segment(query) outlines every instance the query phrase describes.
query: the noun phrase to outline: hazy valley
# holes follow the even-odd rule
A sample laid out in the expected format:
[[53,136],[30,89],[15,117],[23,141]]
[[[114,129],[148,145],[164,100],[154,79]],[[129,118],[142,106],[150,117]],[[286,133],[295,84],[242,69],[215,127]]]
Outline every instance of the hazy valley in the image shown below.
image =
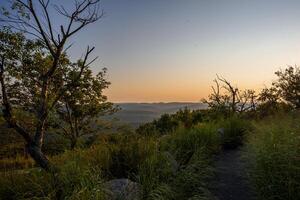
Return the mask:
[[137,127],[141,124],[146,123],[158,118],[163,114],[167,113],[168,114],[172,114],[176,112],[181,109],[187,108],[191,110],[206,109],[207,107],[206,105],[202,103],[188,102],[171,102],[167,103],[121,103],[115,104],[119,106],[121,110],[117,112],[111,116],[106,117],[109,118],[114,118],[119,121],[123,123],[127,123],[133,126],[133,127]]

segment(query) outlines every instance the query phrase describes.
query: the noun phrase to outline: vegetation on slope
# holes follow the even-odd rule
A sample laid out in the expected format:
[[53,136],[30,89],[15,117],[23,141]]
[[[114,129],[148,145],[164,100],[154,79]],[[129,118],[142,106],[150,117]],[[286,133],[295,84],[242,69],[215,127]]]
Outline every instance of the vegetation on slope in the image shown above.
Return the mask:
[[101,131],[98,122],[100,116],[117,110],[102,92],[110,83],[105,79],[106,69],[94,75],[89,65],[96,59],[88,59],[94,48],[88,47],[83,58],[72,62],[67,53],[69,39],[80,30],[101,18],[102,14],[97,12],[99,0],[90,0],[74,1],[74,10],[69,12],[63,7],[58,6],[57,11],[67,22],[66,26],[62,25],[59,30],[53,30],[48,6],[49,1],[13,0],[10,10],[1,9],[1,22],[6,22],[9,26],[1,26],[0,35],[0,61],[1,111],[0,126],[1,130],[0,199],[108,199],[107,181],[123,178],[129,179],[138,184],[140,199],[168,199],[172,200],[191,199],[212,199],[214,195],[209,192],[208,181],[214,175],[211,163],[213,156],[223,150],[236,148],[246,143],[248,147],[246,153],[250,163],[249,171],[261,199],[286,199],[295,200],[300,198],[299,125],[300,91],[300,69],[296,66],[275,72],[278,78],[270,88],[266,88],[258,94],[252,89],[241,90],[222,77],[217,76],[212,94],[204,102],[209,108],[205,110],[195,110],[183,109],[174,114],[164,114],[158,119],[141,126],[135,131],[124,128],[113,127],[117,133],[113,134]]
[[250,173],[254,183],[260,195],[261,199],[272,200],[278,199],[287,200],[295,200],[300,199],[300,130],[300,116],[298,111],[294,113],[286,114],[281,114],[277,116],[269,117],[268,119],[254,123],[255,128],[249,138],[248,147],[248,158],[251,163]]

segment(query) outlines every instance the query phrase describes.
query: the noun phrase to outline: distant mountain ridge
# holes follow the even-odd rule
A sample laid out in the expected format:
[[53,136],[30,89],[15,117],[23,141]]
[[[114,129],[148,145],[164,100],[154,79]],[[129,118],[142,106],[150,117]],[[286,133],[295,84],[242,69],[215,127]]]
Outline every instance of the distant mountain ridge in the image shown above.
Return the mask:
[[110,117],[116,118],[120,120],[120,122],[128,123],[136,127],[141,124],[149,122],[155,119],[160,117],[162,114],[169,113],[169,114],[174,113],[181,109],[183,109],[186,107],[192,110],[202,109],[206,109],[207,105],[204,104],[199,102],[200,103],[188,102],[171,102],[167,103],[115,103],[122,109]]

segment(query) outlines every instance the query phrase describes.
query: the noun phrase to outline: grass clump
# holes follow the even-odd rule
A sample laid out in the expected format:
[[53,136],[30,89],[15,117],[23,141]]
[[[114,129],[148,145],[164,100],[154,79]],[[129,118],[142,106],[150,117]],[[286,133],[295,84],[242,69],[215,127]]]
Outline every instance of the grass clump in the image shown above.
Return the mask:
[[246,134],[251,128],[251,122],[245,120],[237,116],[233,116],[231,117],[223,120],[219,122],[219,127],[220,127],[218,131],[221,136],[222,144],[223,148],[226,149],[233,149],[238,147],[242,145],[244,141]]
[[139,166],[138,180],[143,188],[143,195],[144,199],[187,199],[191,198],[196,199],[210,199],[211,195],[208,189],[207,183],[209,178],[213,175],[209,159],[212,153],[216,152],[220,145],[219,137],[216,131],[217,130],[216,125],[210,124],[201,124],[190,129],[180,128],[168,135],[162,136],[159,140],[159,147],[155,153]]

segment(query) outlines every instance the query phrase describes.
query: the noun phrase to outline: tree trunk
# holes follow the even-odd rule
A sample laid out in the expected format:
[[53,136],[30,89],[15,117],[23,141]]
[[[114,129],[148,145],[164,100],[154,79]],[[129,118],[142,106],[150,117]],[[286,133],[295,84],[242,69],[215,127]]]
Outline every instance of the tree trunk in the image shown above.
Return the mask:
[[71,147],[70,145],[71,150],[75,149],[77,143],[77,139],[75,138],[73,139],[71,139]]
[[50,162],[47,158],[43,153],[41,150],[42,149],[35,144],[33,143],[25,145],[28,152],[35,162],[42,168],[49,172],[54,172],[54,168]]
[[62,199],[62,195],[63,193],[60,180],[59,177],[59,171],[48,159],[43,153],[38,145],[31,143],[32,144],[27,144],[26,147],[27,150],[30,155],[39,166],[51,174],[52,174],[53,178],[53,186],[55,190],[55,199],[59,200]]

